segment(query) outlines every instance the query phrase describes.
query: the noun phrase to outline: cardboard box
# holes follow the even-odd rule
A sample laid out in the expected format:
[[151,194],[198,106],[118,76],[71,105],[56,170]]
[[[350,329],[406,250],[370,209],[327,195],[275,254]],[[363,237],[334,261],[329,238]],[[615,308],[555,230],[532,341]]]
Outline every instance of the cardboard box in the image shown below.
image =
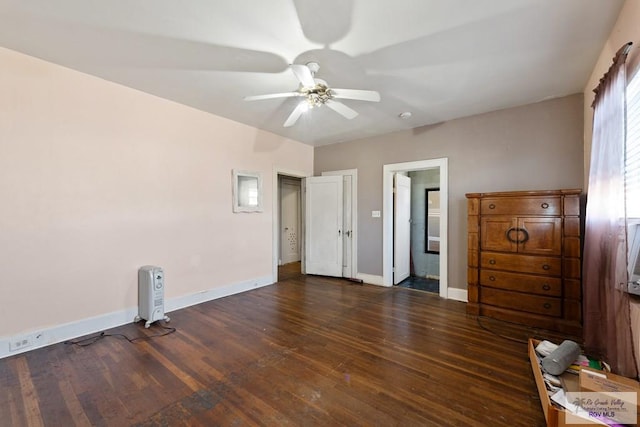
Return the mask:
[[593,370],[588,368],[583,368],[580,372],[579,377],[580,391],[587,392],[640,392],[640,383],[632,379],[625,377],[602,371]]
[[[546,422],[547,427],[572,427],[604,425],[601,423],[586,421],[582,424],[575,424],[572,419],[567,423],[567,415],[564,409],[557,406],[552,402],[545,386],[542,372],[535,352],[535,348],[540,341],[533,339],[529,339],[528,348],[529,357],[535,381]],[[570,390],[578,391],[579,381],[577,377],[578,381],[574,380]],[[619,376],[607,373],[607,379],[613,379]],[[633,380],[621,377],[636,384],[639,384]],[[579,377],[574,374],[565,374],[570,376]]]
[[640,414],[640,383],[632,379],[607,372],[583,368],[580,372],[579,377],[580,391],[585,392],[613,393],[620,392],[627,392],[636,393],[636,403],[637,413]]

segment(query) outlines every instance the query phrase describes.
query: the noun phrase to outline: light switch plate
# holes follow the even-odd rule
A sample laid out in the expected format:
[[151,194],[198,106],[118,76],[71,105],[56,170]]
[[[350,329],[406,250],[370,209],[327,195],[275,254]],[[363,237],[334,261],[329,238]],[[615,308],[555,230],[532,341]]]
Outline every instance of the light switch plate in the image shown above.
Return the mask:
[[379,211],[372,211],[372,216],[373,218],[377,218],[381,217],[381,212]]

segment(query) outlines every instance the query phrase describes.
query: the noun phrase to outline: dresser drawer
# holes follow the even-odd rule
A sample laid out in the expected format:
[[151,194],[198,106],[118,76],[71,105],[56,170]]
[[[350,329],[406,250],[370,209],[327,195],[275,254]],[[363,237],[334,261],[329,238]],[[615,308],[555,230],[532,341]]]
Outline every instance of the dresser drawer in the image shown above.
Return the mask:
[[560,298],[548,297],[504,290],[495,289],[487,287],[481,287],[480,292],[480,297],[481,303],[514,310],[557,317],[562,316],[562,301]]
[[485,198],[480,201],[480,207],[481,215],[524,215],[547,216],[558,216],[562,214],[562,209],[561,198],[557,196],[532,196],[528,197]]
[[557,277],[552,277],[531,275],[484,269],[480,270],[480,285],[503,289],[556,297],[562,296],[562,280]]
[[481,269],[501,270],[516,272],[529,273],[560,277],[562,272],[561,265],[561,259],[558,257],[536,256],[529,255],[509,254],[490,252],[481,253],[480,265]]

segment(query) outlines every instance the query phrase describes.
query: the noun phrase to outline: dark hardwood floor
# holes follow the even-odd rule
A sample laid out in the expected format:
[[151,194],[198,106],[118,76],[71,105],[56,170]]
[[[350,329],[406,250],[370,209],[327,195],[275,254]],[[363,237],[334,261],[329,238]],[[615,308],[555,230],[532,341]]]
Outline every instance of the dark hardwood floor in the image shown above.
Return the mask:
[[[528,361],[525,340],[530,335],[547,338],[542,332],[483,319],[482,324],[465,314],[465,304],[404,288],[387,288],[356,284],[343,280],[301,275],[291,265],[282,270],[280,283],[173,312],[170,325],[178,329],[173,334],[131,344],[121,337],[106,337],[85,348],[63,343],[0,360],[0,426],[42,425],[47,426],[171,426],[282,425],[301,426],[360,425],[373,426],[447,426],[543,426],[544,418]],[[146,330],[141,322],[106,331],[131,337],[164,332],[158,325]],[[486,329],[492,330],[510,339],[500,338]]]

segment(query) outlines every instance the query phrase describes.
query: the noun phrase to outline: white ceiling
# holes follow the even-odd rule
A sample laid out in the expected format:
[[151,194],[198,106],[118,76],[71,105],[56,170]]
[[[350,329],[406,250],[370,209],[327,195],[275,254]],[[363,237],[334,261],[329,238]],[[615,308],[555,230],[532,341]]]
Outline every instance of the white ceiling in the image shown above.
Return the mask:
[[[0,46],[19,51],[315,146],[367,137],[581,92],[625,0],[129,0],[0,0]],[[277,99],[249,102],[243,101],[244,96],[297,90],[298,84],[287,64],[304,64],[310,61],[319,61],[321,68],[317,75],[334,87],[379,90],[382,102],[343,101],[361,114],[349,121],[326,107],[311,109],[290,129],[281,126],[300,99]],[[399,119],[398,113],[412,111],[411,119]]]

